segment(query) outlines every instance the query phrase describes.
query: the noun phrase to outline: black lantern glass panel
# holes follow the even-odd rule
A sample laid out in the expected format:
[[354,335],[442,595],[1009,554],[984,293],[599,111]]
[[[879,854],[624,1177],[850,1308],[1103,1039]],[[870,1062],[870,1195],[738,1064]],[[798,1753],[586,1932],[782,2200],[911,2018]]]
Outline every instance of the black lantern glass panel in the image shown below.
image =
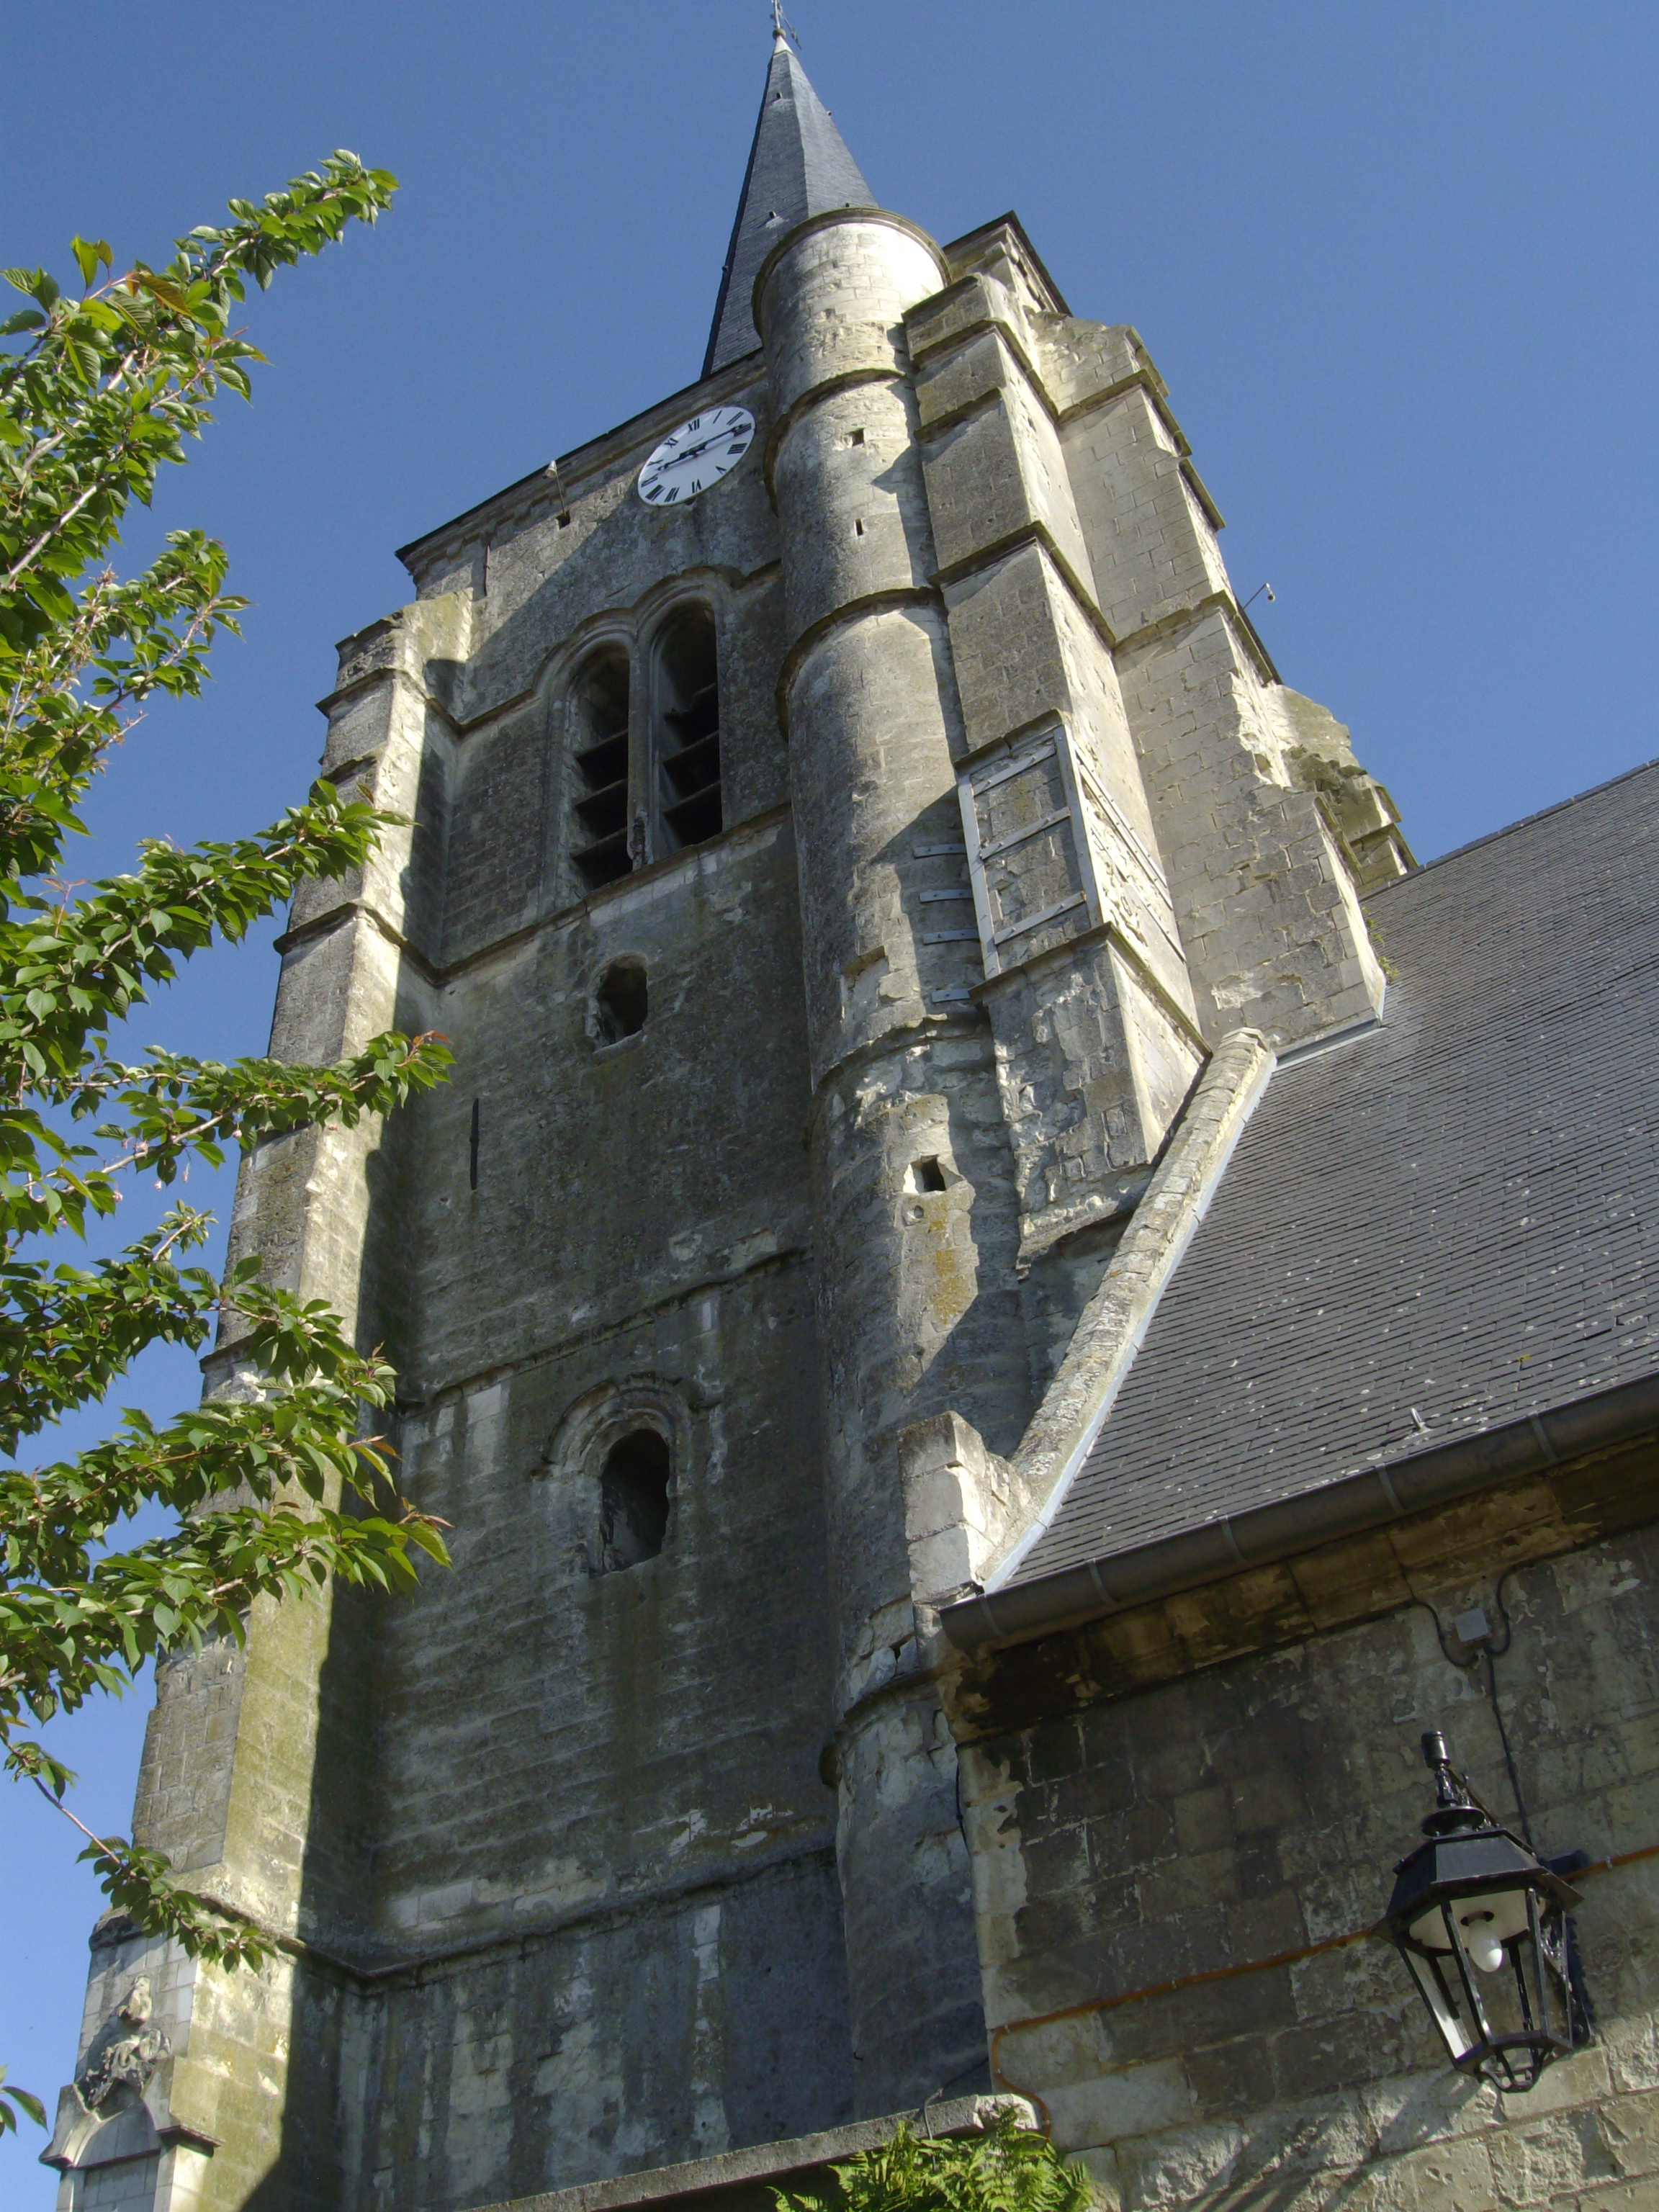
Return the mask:
[[1423,1736],[1424,1759],[1436,1774],[1437,1808],[1422,1822],[1425,1841],[1395,1869],[1396,1881],[1382,1929],[1401,1951],[1454,2066],[1512,2094],[1530,2090],[1546,2067],[1588,2039],[1588,2023],[1575,1984],[1567,1912],[1580,1900],[1573,1888],[1480,1805],[1451,1765],[1443,1737],[1437,1730]]

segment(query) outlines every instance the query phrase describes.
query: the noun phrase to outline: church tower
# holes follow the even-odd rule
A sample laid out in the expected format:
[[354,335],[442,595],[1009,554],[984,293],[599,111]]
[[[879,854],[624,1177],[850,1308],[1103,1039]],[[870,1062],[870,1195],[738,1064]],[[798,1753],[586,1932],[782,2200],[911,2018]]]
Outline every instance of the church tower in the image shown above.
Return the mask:
[[[112,1915],[94,1935],[80,2084],[143,1975],[161,2039],[142,2092],[118,2108],[66,2090],[52,2154],[75,2212],[341,2212],[477,2206],[822,2130],[988,2086],[985,2011],[956,1753],[937,1683],[939,1607],[971,1590],[1028,1498],[1018,1449],[1203,1070],[1240,1030],[1284,1048],[1372,1021],[1385,992],[1358,897],[1410,866],[1390,805],[1328,712],[1285,688],[1233,593],[1216,544],[1221,521],[1136,330],[1075,319],[1012,214],[944,246],[881,207],[781,33],[775,41],[701,380],[404,549],[414,601],[341,645],[325,772],[410,817],[356,881],[307,887],[283,938],[272,1051],[327,1061],[393,1024],[453,1040],[454,1080],[384,1125],[275,1139],[243,1165],[231,1244],[304,1297],[325,1298],[397,1362],[405,1486],[453,1526],[454,1568],[398,1603],[334,1596],[254,1613],[247,1639],[162,1665],[138,1794],[137,1836],[280,1945],[262,1976],[196,1970]],[[210,1391],[247,1386],[234,1340],[207,1362]]]

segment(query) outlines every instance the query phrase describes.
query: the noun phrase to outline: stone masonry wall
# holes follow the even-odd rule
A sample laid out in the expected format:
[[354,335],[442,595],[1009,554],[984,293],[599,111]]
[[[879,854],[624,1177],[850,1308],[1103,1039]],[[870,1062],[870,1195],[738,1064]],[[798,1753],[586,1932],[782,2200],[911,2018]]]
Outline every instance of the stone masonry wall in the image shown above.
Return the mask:
[[[397,1302],[404,1474],[414,1493],[453,1523],[454,1569],[374,1619],[370,1753],[318,1809],[319,1834],[353,1820],[373,1842],[358,1899],[334,1911],[329,1942],[360,1973],[308,1979],[301,2001],[308,2071],[283,2133],[283,2185],[331,2205],[457,2204],[609,2174],[840,2119],[847,2109],[844,1967],[831,1850],[835,1802],[817,1772],[828,1709],[805,1126],[806,1102],[794,859],[773,686],[781,647],[775,527],[753,468],[683,514],[658,516],[632,495],[634,471],[678,412],[597,447],[553,499],[499,525],[480,562],[467,651],[424,672],[451,720],[416,850],[442,855],[431,1017],[456,1052],[454,1079],[403,1117],[407,1170],[378,1192],[398,1224],[404,1271]],[[713,605],[719,626],[724,836],[598,893],[580,895],[568,868],[569,678],[599,635],[628,647],[642,737],[653,628],[689,596]],[[669,1527],[659,1556],[600,1575],[599,1471],[611,1442],[641,1425],[667,1436],[674,1455]],[[648,1010],[638,1033],[608,1043],[597,1013],[602,978],[619,959],[644,969]]]
[[[613,890],[450,983],[437,1013],[457,1052],[457,1078],[410,1115],[418,1163],[409,1228],[417,1252],[401,1449],[412,1492],[454,1524],[455,1570],[382,1613],[378,1636],[373,1908],[358,1939],[375,1963],[466,1952],[440,1979],[390,1975],[366,2025],[363,2198],[459,2203],[666,2162],[843,2114],[846,2057],[839,1918],[829,1853],[835,1803],[817,1773],[829,1701],[805,1150],[805,1086],[793,854],[787,822],[771,820]],[[642,1422],[669,1436],[675,1463],[669,1529],[659,1556],[600,1575],[599,1470],[611,1443]],[[639,1033],[607,1045],[592,1026],[596,986],[618,957],[644,966],[649,1012]],[[478,1101],[477,1182],[469,1138]],[[752,1921],[774,1919],[769,1951]]]
[[[1138,987],[1121,988],[1119,952],[1102,942],[1052,965],[1062,942],[1094,930],[1133,947],[1180,1024],[1194,1012],[1190,984],[1107,635],[1094,601],[1091,570],[1051,398],[1034,363],[1026,316],[1014,289],[994,276],[975,272],[914,308],[905,321],[916,373],[927,491],[963,708],[963,806],[973,842],[990,1015],[1019,1184],[1022,1269],[1062,1235],[1124,1209],[1123,1170],[1145,1170],[1201,1056],[1195,1033],[1186,1039],[1186,1068],[1171,1097],[1134,1079],[1135,1066],[1169,1051],[1168,1018]],[[1047,985],[1014,972],[1046,958]]]
[[[325,1060],[392,1023],[442,1030],[457,1053],[453,1081],[388,1124],[264,1146],[243,1172],[232,1236],[278,1279],[324,1296],[398,1362],[404,1481],[453,1525],[454,1568],[400,1603],[315,1601],[256,1618],[247,1656],[216,1648],[167,1668],[141,1789],[138,1830],[295,1947],[259,1977],[192,1974],[107,1930],[97,1999],[142,1963],[164,1998],[174,2051],[155,2089],[203,2139],[125,2176],[145,2205],[344,2212],[395,2201],[451,2207],[839,2122],[848,2107],[845,1967],[832,1853],[835,1800],[818,1775],[829,1707],[797,884],[774,687],[781,642],[776,530],[757,465],[684,514],[658,516],[632,495],[638,462],[680,414],[669,410],[592,448],[580,467],[412,556],[423,597],[343,646],[325,757],[413,818],[365,878],[304,890],[291,918],[273,1049]],[[598,893],[574,895],[568,867],[568,679],[597,634],[630,641],[641,712],[653,626],[690,596],[714,605],[720,626],[723,836]],[[611,1442],[643,1425],[673,1449],[669,1526],[657,1557],[602,1575],[599,1472]],[[644,965],[649,1009],[638,1034],[608,1043],[597,1014],[600,981],[617,958]],[[117,2167],[93,2163],[65,2185],[82,2195]]]
[[[1448,1574],[1413,1577],[1419,1601],[1378,1619],[1051,1717],[963,1754],[998,2083],[1042,2097],[1060,2142],[1084,2153],[1107,2204],[1127,2212],[1423,2208],[1423,2212],[1638,2212],[1659,2199],[1659,1858],[1586,1878],[1577,1925],[1598,2035],[1525,2097],[1505,2097],[1451,2072],[1395,1954],[1376,1941],[1103,2011],[1089,2001],[1219,1966],[1256,1961],[1373,1923],[1430,1802],[1417,1737],[1438,1726],[1499,1816],[1516,1818],[1484,1668],[1451,1665],[1435,1627],[1469,1603],[1484,1604],[1502,1640],[1492,1572]],[[1649,1527],[1508,1572],[1502,1591],[1514,1638],[1495,1666],[1498,1696],[1539,1850],[1605,1857],[1659,1844],[1659,1534]],[[1162,1620],[1199,1631],[1204,1608],[1175,1599]],[[1071,2008],[1071,2016],[1027,2028],[1016,2023]],[[1446,1627],[1453,1658],[1474,1658]]]
[[1119,651],[1118,670],[1139,752],[1198,1001],[1199,1025],[1209,1037],[1245,1024],[1285,1042],[1368,1018],[1381,1006],[1385,988],[1350,872],[1310,792],[1290,787],[1268,773],[1274,748],[1261,676],[1228,609],[1217,604]]

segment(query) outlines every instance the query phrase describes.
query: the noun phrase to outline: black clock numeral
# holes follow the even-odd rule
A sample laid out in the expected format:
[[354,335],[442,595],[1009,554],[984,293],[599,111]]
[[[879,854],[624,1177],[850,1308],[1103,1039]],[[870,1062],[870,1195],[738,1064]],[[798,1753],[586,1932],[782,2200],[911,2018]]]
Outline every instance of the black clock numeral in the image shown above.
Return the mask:
[[746,441],[744,442],[734,445],[728,448],[727,458],[731,459],[735,459],[740,457],[746,450]]
[[647,501],[655,502],[661,495],[661,485],[654,485],[645,495]]
[[670,487],[666,496],[668,501],[672,501],[677,499],[678,495],[678,486]]
[[699,416],[690,420],[685,427],[690,432],[696,432],[701,426],[702,418]]

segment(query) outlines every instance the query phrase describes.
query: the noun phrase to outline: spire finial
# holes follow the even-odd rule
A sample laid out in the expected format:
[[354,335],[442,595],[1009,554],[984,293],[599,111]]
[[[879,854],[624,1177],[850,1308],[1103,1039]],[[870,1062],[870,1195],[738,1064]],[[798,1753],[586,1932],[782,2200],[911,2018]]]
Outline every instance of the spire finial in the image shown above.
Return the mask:
[[791,40],[798,49],[800,44],[799,33],[783,14],[781,0],[771,0],[775,48],[787,45]]

